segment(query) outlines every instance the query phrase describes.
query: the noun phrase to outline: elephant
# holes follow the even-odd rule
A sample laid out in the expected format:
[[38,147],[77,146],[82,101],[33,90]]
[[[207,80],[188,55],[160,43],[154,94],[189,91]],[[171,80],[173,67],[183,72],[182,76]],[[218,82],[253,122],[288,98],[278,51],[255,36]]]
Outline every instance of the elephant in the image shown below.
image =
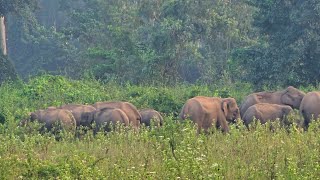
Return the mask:
[[122,110],[127,116],[129,118],[129,122],[135,129],[139,128],[141,120],[141,116],[136,107],[132,104],[128,102],[116,101],[112,102],[97,102],[94,104],[93,105],[97,110],[105,108],[118,108]]
[[240,107],[240,111],[241,117],[245,114],[246,110],[251,106],[258,103],[266,103],[284,105],[288,105],[295,109],[299,109],[301,101],[305,95],[305,93],[291,86],[289,86],[284,90],[272,92],[260,92],[251,94],[246,97],[242,103]]
[[54,106],[50,106],[46,108],[48,109],[46,110],[51,110],[56,109],[58,108]]
[[182,109],[180,114],[180,118],[184,120],[184,119],[188,118],[198,125],[197,133],[199,134],[202,128],[206,134],[208,133],[208,129],[214,125],[221,128],[224,133],[228,133],[229,129],[228,122],[233,122],[240,117],[239,109],[236,102],[235,98],[222,98],[214,97],[196,96],[196,97],[189,99],[184,105]]
[[308,92],[303,99],[300,105],[299,111],[303,118],[304,119],[303,124],[305,130],[307,130],[312,119],[316,120],[319,118],[320,110],[320,92],[314,91],[310,92]]
[[158,126],[159,127],[163,125],[163,118],[159,112],[153,109],[141,109],[143,110],[139,110],[139,112],[141,115],[141,123],[145,124],[146,126],[150,126],[151,124],[151,120],[154,120],[154,125]]
[[97,109],[90,105],[74,104],[66,104],[68,105],[63,105],[58,108],[63,109],[65,109],[70,111],[73,115],[76,121],[76,125],[79,127],[80,126],[89,127],[91,124],[91,122],[88,122],[82,117],[83,113],[87,112],[91,112],[96,111],[96,110]]
[[129,124],[129,119],[128,117],[121,109],[117,108],[105,108],[91,112],[86,112],[83,117],[85,117],[87,122],[95,122],[96,126],[94,132],[95,133],[103,127],[105,132],[111,131],[109,126],[111,122],[114,126],[117,122],[124,124],[126,126],[130,125]]
[[30,113],[30,121],[32,122],[37,121],[40,123],[44,123],[44,128],[41,129],[42,132],[44,129],[45,128],[50,131],[51,131],[55,124],[58,124],[62,126],[62,128],[69,130],[74,131],[76,126],[76,121],[73,115],[72,114],[69,110],[61,109],[48,109],[44,110],[39,110]]
[[247,127],[249,127],[249,125],[253,120],[255,118],[259,120],[261,124],[265,124],[268,120],[273,121],[277,119],[278,118],[283,122],[286,124],[289,124],[286,122],[286,118],[290,112],[293,112],[293,110],[290,106],[286,105],[282,105],[265,103],[257,103],[259,104],[255,104],[249,107],[244,114],[242,119]]

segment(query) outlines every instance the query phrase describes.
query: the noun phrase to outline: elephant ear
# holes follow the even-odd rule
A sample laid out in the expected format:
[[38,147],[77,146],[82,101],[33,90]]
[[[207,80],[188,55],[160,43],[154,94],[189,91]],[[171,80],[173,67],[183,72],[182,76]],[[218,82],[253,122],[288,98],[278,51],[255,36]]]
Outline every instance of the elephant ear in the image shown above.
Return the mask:
[[289,89],[287,88],[283,94],[282,94],[281,98],[281,102],[286,105],[293,105],[294,100],[294,96],[293,98],[292,96]]
[[223,101],[222,99],[221,107],[224,114],[226,117],[228,115],[229,107],[229,105],[230,101],[226,99],[224,99]]

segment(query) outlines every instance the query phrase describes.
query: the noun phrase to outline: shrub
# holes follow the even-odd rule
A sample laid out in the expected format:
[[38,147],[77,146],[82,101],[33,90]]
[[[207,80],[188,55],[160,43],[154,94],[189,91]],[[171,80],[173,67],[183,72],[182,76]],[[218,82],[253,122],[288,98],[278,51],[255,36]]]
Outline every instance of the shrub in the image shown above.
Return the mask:
[[[240,99],[251,92],[249,87],[231,86],[221,87],[178,85],[174,87],[158,87],[123,85],[118,85],[112,82],[104,84],[91,80],[72,80],[59,76],[41,76],[32,78],[29,82],[5,83],[0,88],[0,113],[5,119],[5,123],[0,125],[0,179],[144,179],[306,179],[317,179],[320,175],[320,166],[319,162],[320,152],[320,121],[312,121],[308,131],[304,131],[296,127],[297,116],[292,116],[288,119],[293,123],[288,127],[282,128],[279,123],[256,124],[250,131],[240,122],[230,126],[230,134],[224,134],[213,126],[210,134],[196,134],[196,125],[190,121],[182,121],[175,117],[186,100],[197,95],[214,96],[231,96]],[[83,131],[80,137],[76,137],[69,132],[63,132],[58,141],[50,132],[41,134],[38,130],[39,124],[23,127],[17,126],[17,122],[26,117],[28,112],[49,106],[70,103],[92,103],[107,100],[121,100],[131,102],[139,108],[150,107],[165,113],[163,128],[149,128],[143,127],[138,131],[128,128],[122,128],[106,133],[98,133],[94,135],[91,129]],[[272,125],[273,131],[269,130]]]

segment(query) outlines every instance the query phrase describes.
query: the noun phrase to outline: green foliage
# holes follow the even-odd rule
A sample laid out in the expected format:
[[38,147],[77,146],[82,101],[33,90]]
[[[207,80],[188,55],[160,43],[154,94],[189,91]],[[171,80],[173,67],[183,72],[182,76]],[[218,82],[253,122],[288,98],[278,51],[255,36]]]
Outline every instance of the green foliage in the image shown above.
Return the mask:
[[26,0],[22,1],[16,0],[0,0],[0,16],[4,16],[8,14],[9,13],[23,14],[24,11],[31,9],[35,9],[37,6],[37,4],[38,0]]
[[240,81],[253,84],[255,89],[262,89],[266,87],[275,87],[291,85],[298,86],[316,85],[319,78],[319,37],[318,33],[319,1],[298,1],[248,0],[232,1],[218,0],[214,1],[206,0],[187,1],[183,0],[140,0],[136,1],[124,0],[91,1],[81,0],[50,1],[40,0],[41,8],[35,12],[35,1],[26,1],[24,8],[15,1],[3,1],[5,9],[17,10],[21,13],[8,13],[8,46],[9,56],[13,60],[19,74],[24,78],[28,78],[28,74],[37,75],[44,72],[52,74],[61,74],[76,78],[80,77],[89,72],[94,78],[104,82],[115,81],[123,83],[140,84],[174,85],[178,83],[183,83],[216,85]]
[[243,67],[244,74],[243,78],[250,82],[254,83],[259,89],[264,85],[270,86],[283,85],[293,85],[297,86],[301,85],[305,86],[309,84],[316,85],[320,76],[319,71],[319,39],[320,37],[318,32],[320,27],[318,23],[320,1],[300,1],[296,0],[290,1],[279,1],[267,0],[263,1],[257,0],[250,0],[249,4],[257,8],[254,17],[253,25],[260,31],[259,43],[249,47],[241,48],[236,51],[234,58],[239,61],[238,65]]
[[6,56],[2,55],[2,53],[0,53],[0,83],[1,85],[4,81],[15,80],[17,79],[17,75],[15,69],[12,64],[11,60]]
[[[214,131],[209,135],[196,135],[196,129],[193,124],[188,121],[179,124],[173,117],[166,117],[164,127],[150,130],[142,129],[137,134],[132,131],[118,132],[111,132],[106,135],[99,134],[95,137],[89,134],[85,135],[82,140],[65,137],[62,141],[56,141],[52,137],[26,133],[24,139],[14,134],[20,129],[15,129],[13,134],[1,133],[0,138],[3,143],[0,149],[2,155],[0,159],[0,171],[8,173],[1,173],[1,179],[24,178],[46,179],[51,178],[67,179],[98,178],[116,179],[120,177],[124,179],[151,179],[155,178],[168,179],[174,179],[178,178],[185,179],[216,179],[234,179],[239,178],[243,179],[296,178],[317,178],[319,174],[319,136],[318,130],[305,132],[293,131],[289,133],[283,129],[278,129],[272,133],[269,129],[269,125],[258,126],[255,131],[247,131],[244,127],[236,128],[232,125],[230,135],[225,135],[218,131]],[[312,126],[319,126],[319,123],[312,123]]]
[[91,82],[83,83],[80,81],[74,81],[68,80],[61,76],[55,76],[47,75],[31,79],[22,91],[22,95],[27,97],[31,100],[41,102],[42,106],[57,106],[66,103],[76,102],[79,103],[93,103],[97,101],[102,98],[109,99],[108,95],[103,94],[103,88],[96,82]]
[[80,80],[71,80],[62,76],[43,75],[31,78],[28,83],[19,82],[3,84],[0,90],[0,97],[2,105],[0,108],[0,113],[5,117],[10,116],[15,117],[12,119],[22,119],[26,117],[27,113],[38,109],[42,109],[51,106],[59,106],[63,104],[73,103],[90,104],[100,101],[107,101],[111,100],[118,101],[128,101],[134,104],[139,108],[152,108],[169,115],[169,114],[178,115],[181,108],[187,99],[201,95],[205,96],[228,97],[235,97],[240,102],[245,95],[250,91],[250,87],[245,84],[236,84],[228,86],[220,87],[188,85],[177,85],[177,87],[171,87],[139,86],[126,84],[122,85],[119,85],[113,82],[109,82],[103,85],[99,82],[91,78]]
[[[76,61],[75,60],[76,57],[74,44],[67,41],[66,35],[56,30],[56,27],[45,27],[36,21],[35,17],[30,17],[29,21],[22,19],[18,16],[14,15],[9,15],[12,21],[8,21],[7,28],[13,31],[8,31],[8,39],[12,39],[13,41],[8,41],[8,49],[13,51],[8,55],[13,59],[17,72],[24,81],[31,75],[36,75],[49,73],[52,74],[67,74],[72,77],[79,77],[78,71],[81,67],[75,66]],[[19,53],[14,51],[19,48]]]
[[[189,120],[181,121],[175,117],[186,100],[197,95],[214,96],[228,96],[235,97],[238,101],[251,92],[250,87],[245,84],[236,84],[232,86],[219,86],[221,87],[179,85],[172,87],[139,86],[126,84],[120,85],[113,82],[103,84],[92,79],[86,79],[79,81],[71,80],[61,76],[44,75],[32,78],[29,82],[4,83],[0,88],[0,113],[6,118],[6,122],[0,125],[0,140],[2,144],[0,148],[0,173],[0,179],[120,179],[220,179],[299,179],[308,178],[315,179],[320,176],[319,151],[320,146],[319,141],[320,120],[311,123],[308,131],[304,132],[294,123],[287,128],[282,128],[278,122],[262,125],[258,124],[249,130],[240,122],[230,126],[230,134],[223,134],[220,130],[212,129],[210,134],[196,134],[196,126]],[[106,100],[122,100],[131,102],[139,108],[154,108],[164,113],[164,125],[160,128],[151,128],[142,127],[138,132],[126,127],[121,126],[115,130],[105,134],[100,132],[94,136],[91,129],[77,138],[70,132],[63,131],[59,136],[59,141],[52,133],[42,133],[38,131],[40,124],[34,123],[24,127],[17,126],[17,122],[26,117],[28,112],[54,105],[59,105],[67,103],[92,103]],[[317,88],[310,86],[305,88],[306,91]],[[290,120],[294,122],[297,117],[293,115]],[[271,125],[275,130],[270,131]]]
[[37,18],[27,22],[18,16],[10,16],[13,21],[9,22],[9,28],[13,30],[8,33],[9,49],[14,60],[18,71],[20,75],[38,74],[44,71],[51,74],[62,74],[74,77],[82,76],[83,72],[91,72],[95,78],[106,82],[115,80],[120,82],[127,81],[136,84],[145,83],[174,85],[178,82],[188,82],[193,83],[198,82],[210,84],[218,84],[223,76],[232,74],[233,70],[228,68],[228,62],[231,56],[232,49],[252,44],[250,26],[252,9],[243,2],[227,2],[223,0],[213,1],[183,1],[179,0],[169,1],[165,0],[155,1],[140,0],[135,2],[126,0],[118,1],[113,0],[103,1],[98,0],[88,1],[81,0],[77,1],[70,0],[62,1],[48,1],[40,0],[41,8],[35,14]]

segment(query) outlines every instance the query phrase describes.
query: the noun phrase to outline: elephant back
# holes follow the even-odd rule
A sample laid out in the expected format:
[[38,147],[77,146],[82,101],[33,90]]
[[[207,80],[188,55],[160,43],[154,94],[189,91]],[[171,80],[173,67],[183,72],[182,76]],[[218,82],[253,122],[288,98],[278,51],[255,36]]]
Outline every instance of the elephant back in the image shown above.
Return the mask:
[[[200,133],[202,128],[205,132],[208,132],[208,129],[212,127],[212,126],[216,127],[220,127],[223,132],[228,132],[229,130],[228,123],[226,119],[226,115],[227,113],[229,117],[230,101],[234,98],[229,98],[221,99],[223,98],[213,97],[197,96],[188,100],[187,100],[182,109],[180,115],[182,119],[188,118],[198,125],[198,133]],[[238,115],[239,110],[236,106],[237,113]],[[225,111],[222,110],[224,109]]]
[[247,109],[253,105],[260,103],[264,103],[281,104],[280,99],[281,95],[279,93],[271,91],[272,92],[261,92],[253,93],[249,95],[245,98],[241,104],[239,110],[240,108],[240,113],[241,117],[243,117]]
[[76,125],[76,121],[73,115],[69,110],[61,109],[55,109],[51,110],[47,110],[44,116],[43,117],[50,127],[51,129],[55,124],[56,123],[62,126],[63,128],[70,129],[74,130],[74,129]]
[[273,104],[267,103],[260,103],[253,105],[248,108],[243,117],[243,120],[246,126],[248,126],[253,120],[255,118],[261,122],[262,125],[268,121],[275,121],[276,119],[280,119],[280,121],[284,122],[285,119],[288,114],[293,110],[290,106],[284,105]]
[[137,128],[140,126],[141,118],[141,116],[136,107],[132,104],[128,102],[114,101],[116,102],[98,102],[93,105],[96,109],[111,108],[116,108],[120,109],[126,114],[129,119],[130,124],[134,127]]
[[129,120],[127,116],[121,109],[117,108],[104,108],[100,110],[98,110],[96,111],[94,117],[94,121],[96,124],[96,128],[95,132],[96,132],[102,128],[107,132],[110,131],[110,125],[115,125],[118,123],[124,124],[125,126],[129,125]]
[[200,115],[205,113],[201,103],[198,99],[194,97],[195,98],[188,99],[184,105],[183,106],[181,110],[180,115],[179,115],[182,120],[189,119],[196,123],[197,123]]
[[298,109],[304,96],[305,96],[305,93],[291,86],[290,86],[283,90],[267,92],[268,91],[253,93],[251,94],[246,97],[241,104],[240,109],[240,114],[242,118],[246,111],[250,106],[260,103],[265,103],[283,105],[288,105],[294,108]]
[[304,122],[304,127],[307,129],[312,119],[316,119],[319,118],[320,110],[320,92],[318,91],[312,91],[314,92],[310,92],[305,95],[301,102],[299,110],[301,115],[303,116]]
[[144,125],[149,126],[151,125],[151,121],[152,119],[155,120],[156,125],[158,126],[162,126],[163,122],[163,118],[159,112],[153,109],[141,109],[143,110],[139,110],[139,112],[141,115],[141,123],[146,124]]
[[65,109],[70,111],[73,115],[76,121],[76,125],[79,126],[90,126],[91,123],[85,118],[83,118],[83,114],[92,112],[96,110],[97,109],[90,105],[74,104],[68,104],[66,105],[60,106],[60,109]]
[[60,126],[65,129],[74,131],[75,130],[76,122],[72,114],[69,110],[59,109],[47,109],[45,110],[38,110],[30,114],[30,117],[31,121],[35,121],[35,120],[41,123],[44,123],[44,127],[48,130],[50,130],[56,125]]

